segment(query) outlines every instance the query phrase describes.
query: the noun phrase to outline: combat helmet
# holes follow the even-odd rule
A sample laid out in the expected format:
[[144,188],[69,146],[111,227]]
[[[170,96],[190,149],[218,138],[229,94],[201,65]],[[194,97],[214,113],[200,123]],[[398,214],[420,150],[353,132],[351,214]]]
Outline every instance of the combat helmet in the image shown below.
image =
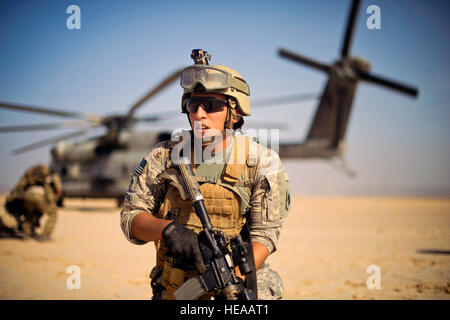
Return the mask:
[[[235,114],[238,108],[243,116],[250,116],[250,101],[249,97],[250,93],[249,86],[240,74],[236,71],[228,67],[219,65],[209,65],[208,61],[211,57],[207,52],[200,49],[194,49],[191,56],[194,60],[194,65],[187,67],[182,71],[180,83],[184,90],[182,98],[182,113],[188,113],[186,109],[186,103],[193,92],[203,92],[224,94],[227,98],[227,101],[232,113]],[[239,126],[243,124],[243,120]]]

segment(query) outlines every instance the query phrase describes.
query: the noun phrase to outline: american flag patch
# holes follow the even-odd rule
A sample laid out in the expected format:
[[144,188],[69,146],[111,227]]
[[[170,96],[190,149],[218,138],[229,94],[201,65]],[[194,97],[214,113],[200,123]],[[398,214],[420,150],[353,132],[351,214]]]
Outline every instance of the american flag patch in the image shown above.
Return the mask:
[[147,163],[148,162],[144,159],[142,159],[135,169],[134,172],[135,174],[140,175],[141,175]]

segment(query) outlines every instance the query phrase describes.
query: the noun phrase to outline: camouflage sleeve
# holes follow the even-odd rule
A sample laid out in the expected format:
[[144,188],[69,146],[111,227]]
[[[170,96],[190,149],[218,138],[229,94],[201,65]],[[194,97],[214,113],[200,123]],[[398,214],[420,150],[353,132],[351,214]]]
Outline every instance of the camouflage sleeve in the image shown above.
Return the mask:
[[128,191],[126,192],[122,211],[121,212],[121,227],[126,238],[131,242],[135,244],[145,244],[145,242],[138,240],[132,235],[131,228],[131,224],[134,217],[141,212],[146,212],[150,214],[157,215],[159,208],[165,196],[165,185],[159,182],[158,175],[167,169],[170,152],[167,142],[161,142],[153,147],[151,151],[141,160],[132,174],[132,179]]
[[250,232],[252,240],[263,244],[268,248],[270,253],[276,252],[279,237],[281,232],[283,222],[287,215],[290,207],[290,198],[288,181],[288,177],[282,166],[278,155],[270,149],[267,157],[261,162],[257,172],[256,184],[254,185],[252,195],[250,201]]

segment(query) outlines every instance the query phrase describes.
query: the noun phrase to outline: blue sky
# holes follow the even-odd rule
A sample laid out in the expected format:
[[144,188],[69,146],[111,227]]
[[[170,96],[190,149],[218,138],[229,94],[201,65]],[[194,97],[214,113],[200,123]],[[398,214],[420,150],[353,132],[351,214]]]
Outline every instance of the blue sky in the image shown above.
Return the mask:
[[[5,101],[101,114],[121,113],[165,76],[179,67],[191,64],[190,51],[194,48],[203,48],[212,53],[213,63],[229,66],[239,71],[249,83],[253,100],[280,95],[322,91],[327,77],[319,72],[278,57],[277,50],[281,47],[330,63],[337,59],[351,1],[198,1],[194,3],[183,1],[98,1],[0,1],[0,101]],[[414,85],[420,88],[419,99],[414,99],[367,83],[360,83],[354,102],[347,135],[347,162],[359,174],[352,180],[337,172],[326,161],[284,161],[295,194],[450,196],[449,63],[449,1],[399,1],[363,1],[351,53],[370,61],[374,73]],[[49,160],[49,147],[12,157],[8,154],[11,149],[67,131],[48,131],[0,134],[1,192],[9,189],[29,165]],[[253,110],[252,120],[275,120],[287,123],[289,129],[281,132],[281,141],[300,141],[304,138],[317,104],[313,101]],[[179,109],[181,88],[175,83],[139,110],[139,114]],[[60,118],[0,110],[0,126],[55,122]],[[367,30],[365,9],[373,3],[381,8],[381,30]],[[66,7],[76,3],[81,9],[81,30],[68,30],[66,26]],[[184,126],[184,117],[180,115],[179,120],[170,123],[173,128]],[[166,123],[153,127],[159,129],[166,127]]]

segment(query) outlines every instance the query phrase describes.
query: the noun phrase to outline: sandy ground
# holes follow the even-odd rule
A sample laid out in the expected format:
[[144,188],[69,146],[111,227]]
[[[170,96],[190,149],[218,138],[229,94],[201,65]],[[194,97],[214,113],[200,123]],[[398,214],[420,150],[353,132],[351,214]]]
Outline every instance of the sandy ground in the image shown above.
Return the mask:
[[[349,198],[295,197],[292,203],[292,210],[284,225],[278,251],[269,257],[268,261],[281,275],[285,284],[285,299],[450,299],[450,199]],[[130,243],[123,237],[119,224],[119,212],[113,200],[104,199],[98,200],[67,199],[65,208],[59,210],[59,218],[52,242],[40,243],[33,240],[0,239],[0,299],[148,299],[151,295],[148,283],[148,274],[155,261],[153,244],[138,246]],[[71,274],[67,273],[67,268],[73,265],[80,267],[80,289],[68,289],[66,283]],[[368,289],[367,280],[376,273],[367,273],[367,268],[372,265],[379,267],[380,289]],[[5,197],[0,197],[1,204]]]

